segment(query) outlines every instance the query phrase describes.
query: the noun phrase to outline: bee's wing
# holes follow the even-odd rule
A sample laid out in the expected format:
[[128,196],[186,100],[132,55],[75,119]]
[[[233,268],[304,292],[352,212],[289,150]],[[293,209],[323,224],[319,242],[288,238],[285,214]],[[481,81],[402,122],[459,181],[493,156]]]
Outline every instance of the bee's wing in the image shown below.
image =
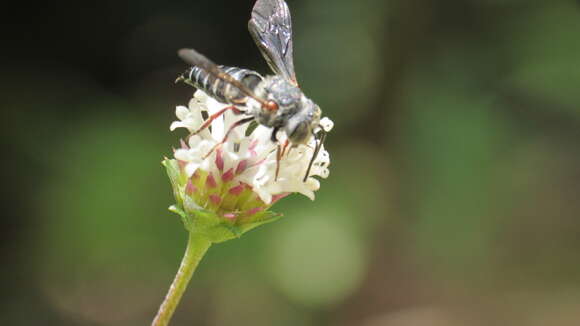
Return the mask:
[[284,0],[257,0],[254,6],[250,20],[248,24],[249,30],[253,38],[269,65],[275,73],[284,77],[293,83],[297,85],[293,61],[292,30],[291,16],[287,5]]
[[269,103],[262,99],[257,97],[249,88],[221,69],[212,61],[198,52],[192,49],[180,49],[177,54],[181,59],[190,64],[199,67],[214,77],[223,81],[235,87],[245,95],[252,98],[260,103],[267,108],[273,109]]

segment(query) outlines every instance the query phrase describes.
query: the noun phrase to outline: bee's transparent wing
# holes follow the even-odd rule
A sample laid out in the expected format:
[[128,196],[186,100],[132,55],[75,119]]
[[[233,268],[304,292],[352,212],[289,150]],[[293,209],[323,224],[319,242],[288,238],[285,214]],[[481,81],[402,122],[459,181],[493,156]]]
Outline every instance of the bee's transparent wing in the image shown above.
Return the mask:
[[292,30],[291,16],[287,4],[282,0],[257,0],[254,6],[250,20],[248,24],[249,30],[254,40],[273,71],[278,74],[284,77],[293,83],[297,85],[293,61]]

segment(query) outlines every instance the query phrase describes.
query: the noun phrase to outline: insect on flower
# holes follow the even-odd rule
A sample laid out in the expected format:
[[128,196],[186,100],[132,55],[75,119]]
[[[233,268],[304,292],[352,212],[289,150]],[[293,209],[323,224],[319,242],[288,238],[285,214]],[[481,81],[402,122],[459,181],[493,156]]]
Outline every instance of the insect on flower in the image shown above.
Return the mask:
[[[254,71],[236,67],[229,67],[216,64],[193,49],[182,49],[177,53],[186,62],[192,65],[177,80],[191,85],[204,92],[219,102],[230,105],[210,116],[200,128],[191,135],[195,135],[211,125],[212,121],[230,110],[237,115],[244,116],[229,127],[223,138],[206,156],[210,154],[226,141],[232,130],[240,126],[254,121],[261,125],[272,128],[270,139],[277,144],[277,162],[276,177],[278,176],[279,162],[286,152],[288,145],[292,148],[302,144],[307,144],[314,136],[316,144],[303,180],[308,178],[311,168],[323,144],[327,130],[320,124],[321,116],[321,108],[303,94],[298,85],[294,70],[293,57],[291,16],[287,4],[282,0],[256,0],[248,26],[251,34],[262,54],[275,74],[264,77]],[[282,146],[278,141],[277,135],[279,131],[285,132],[287,139]]]

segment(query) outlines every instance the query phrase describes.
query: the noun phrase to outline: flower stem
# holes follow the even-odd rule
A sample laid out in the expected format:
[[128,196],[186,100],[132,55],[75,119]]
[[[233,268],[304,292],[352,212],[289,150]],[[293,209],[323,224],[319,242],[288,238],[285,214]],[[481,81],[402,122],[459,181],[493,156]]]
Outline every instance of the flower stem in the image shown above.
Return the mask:
[[183,294],[196,268],[210,246],[211,242],[204,237],[193,232],[190,232],[187,247],[179,269],[161,306],[151,325],[152,326],[164,326],[168,325],[175,310],[180,301]]

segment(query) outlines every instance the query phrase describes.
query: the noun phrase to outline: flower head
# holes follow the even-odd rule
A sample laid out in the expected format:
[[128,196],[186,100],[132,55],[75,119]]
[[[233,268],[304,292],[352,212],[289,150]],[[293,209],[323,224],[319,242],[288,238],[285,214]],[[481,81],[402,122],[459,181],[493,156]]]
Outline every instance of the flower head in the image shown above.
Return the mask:
[[[282,145],[287,143],[287,137],[282,131],[277,134],[278,143],[271,141],[272,129],[261,125],[241,125],[232,130],[224,143],[220,145],[228,128],[241,118],[229,110],[212,121],[210,127],[188,137],[174,153],[175,160],[166,160],[165,164],[171,177],[178,205],[184,214],[192,214],[201,210],[212,213],[222,223],[239,226],[253,224],[272,217],[267,211],[269,207],[281,198],[291,193],[300,193],[314,200],[314,191],[319,189],[320,183],[315,177],[326,178],[329,173],[328,166],[330,162],[328,153],[322,146],[314,161],[308,176],[304,178],[316,146],[314,136],[308,144],[291,147]],[[175,110],[179,120],[172,123],[169,129],[185,128],[191,133],[198,130],[208,117],[228,106],[215,100],[198,90],[190,102],[189,107],[179,106]],[[321,128],[328,132],[332,127],[332,121],[326,117],[320,120]]]

